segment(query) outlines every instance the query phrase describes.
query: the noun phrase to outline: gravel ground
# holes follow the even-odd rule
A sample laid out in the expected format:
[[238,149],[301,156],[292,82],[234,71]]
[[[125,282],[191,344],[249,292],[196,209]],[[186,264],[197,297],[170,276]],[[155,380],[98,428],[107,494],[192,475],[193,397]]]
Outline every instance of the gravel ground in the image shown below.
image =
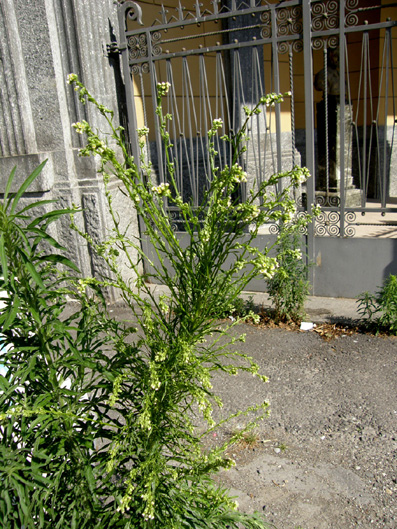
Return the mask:
[[[397,339],[392,337],[377,337],[365,334],[342,335],[326,340],[317,333],[242,325],[232,331],[247,334],[246,343],[241,345],[240,350],[254,357],[264,373],[270,378],[265,386],[250,374],[227,378],[216,375],[213,387],[223,399],[225,412],[231,412],[267,399],[271,405],[271,415],[261,423],[254,438],[231,449],[230,454],[236,461],[236,467],[219,475],[219,480],[231,489],[238,498],[240,509],[249,512],[260,510],[277,529],[348,529],[357,527],[383,529],[397,529],[396,495],[397,491],[396,460],[397,436],[396,428],[397,408],[396,389]],[[213,442],[222,441],[242,425],[237,420],[219,432]]]
[[[246,342],[239,345],[239,350],[253,357],[269,380],[269,384],[263,384],[251,375],[243,374],[235,378],[217,374],[213,381],[215,391],[224,401],[223,415],[265,400],[270,401],[271,415],[260,424],[252,440],[231,448],[229,455],[236,460],[236,467],[219,474],[217,479],[230,489],[237,498],[240,510],[248,512],[260,511],[276,529],[397,529],[397,470],[396,460],[397,438],[397,400],[396,396],[397,338],[345,332],[330,338],[327,328],[322,332],[292,330],[248,325],[240,325],[232,330],[236,335],[246,333]],[[210,444],[221,443],[242,426],[241,420],[236,419],[216,433]],[[324,311],[324,300],[320,300],[320,309],[311,310],[312,321],[331,322],[335,309]],[[112,311],[117,318],[128,318],[128,313],[116,305]],[[349,306],[345,315],[355,316]]]

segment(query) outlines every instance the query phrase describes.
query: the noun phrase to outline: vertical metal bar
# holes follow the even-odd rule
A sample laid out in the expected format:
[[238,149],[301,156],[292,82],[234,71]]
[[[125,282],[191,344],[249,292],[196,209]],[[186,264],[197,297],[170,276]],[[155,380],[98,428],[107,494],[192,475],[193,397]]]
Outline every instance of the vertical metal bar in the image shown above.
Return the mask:
[[204,54],[199,54],[199,65],[200,87],[200,105],[202,105],[203,118],[202,135],[204,146],[203,148],[207,165],[206,170],[207,179],[211,181],[212,175],[211,176],[210,156],[208,146],[208,137],[207,133],[212,123],[213,118],[211,108],[205,62]]
[[[234,50],[234,71],[233,69],[234,77],[234,87],[233,98],[234,102],[233,121],[234,131],[235,133],[239,130],[242,125],[241,120],[243,110],[243,106],[246,104],[242,76],[241,68],[240,55],[238,50]],[[234,159],[233,162],[234,163],[238,162],[238,160]],[[233,153],[233,158],[235,158],[236,154],[237,153]]]
[[345,88],[345,49],[346,45],[345,26],[345,1],[340,1],[339,40],[339,56],[340,98],[339,102],[340,112],[340,154],[340,191],[341,195],[340,206],[340,236],[344,238],[345,230],[345,204],[346,200],[345,193],[345,118],[345,101],[346,97]]
[[[199,132],[197,129],[197,118],[194,103],[194,96],[190,76],[189,66],[187,57],[182,58],[183,70],[183,75],[185,95],[184,98],[185,99],[184,110],[186,107],[186,115],[188,131],[188,136],[190,140],[190,150],[192,167],[195,169],[190,176],[191,187],[193,196],[194,205],[198,205],[197,189],[199,176],[199,158],[198,154],[199,150]],[[194,140],[192,122],[192,117],[193,115],[196,137],[196,152],[194,149]],[[190,109],[190,101],[192,102],[191,107]]]
[[359,114],[360,114],[359,110],[361,95],[363,79],[362,80],[363,74],[362,70],[363,62],[363,44],[362,44],[360,73],[358,86],[357,93],[357,99],[356,112],[354,118],[354,127],[355,133],[357,154],[358,172],[360,188],[361,198],[364,192],[364,178],[362,170],[361,162],[360,149],[360,141],[358,125],[359,121]]
[[[258,189],[261,184],[263,179],[261,178],[264,174],[264,167],[262,167],[261,148],[261,143],[262,135],[261,124],[263,120],[263,113],[256,115],[257,139],[256,145],[257,149],[255,159],[257,159],[257,163],[255,163]],[[259,62],[259,55],[257,47],[253,47],[253,54],[252,59],[256,75],[255,76],[255,97],[254,101],[259,101],[260,97],[264,94],[263,89],[261,73],[261,68]]]
[[[233,127],[232,114],[229,103],[228,91],[224,66],[224,63],[222,59],[222,54],[219,52],[217,55],[218,62],[220,74],[220,94],[224,94],[224,99],[221,103],[222,107],[222,112],[225,112],[225,116],[228,120],[224,119],[224,133],[228,133]],[[223,142],[224,152],[224,164],[226,165],[231,163],[232,151],[232,147],[230,143]],[[221,91],[223,86],[223,92]]]
[[364,81],[363,88],[363,133],[362,156],[362,165],[363,185],[363,189],[362,200],[361,204],[364,209],[366,202],[368,189],[367,174],[367,144],[367,99],[367,71],[368,43],[369,37],[368,32],[364,32],[363,37],[363,62],[364,70],[363,77]]
[[[373,102],[372,88],[371,77],[371,65],[370,54],[369,39],[368,41],[368,86],[369,92],[370,114],[370,134],[368,151],[367,164],[367,173],[366,177],[367,187],[367,195],[368,197],[368,192],[371,169],[372,147],[374,133],[375,137],[377,152],[379,153],[378,123],[376,119],[374,119]],[[375,179],[374,186],[376,183],[376,171],[375,174]],[[378,157],[378,163],[379,161],[379,155]]]
[[326,197],[325,204],[329,196],[329,133],[329,119],[328,92],[328,49],[324,41],[324,52],[323,56],[324,64],[324,90],[323,94],[324,102],[325,131],[325,177]]
[[388,109],[389,85],[389,57],[388,48],[392,49],[391,48],[391,28],[387,28],[385,35],[386,64],[385,71],[385,109],[384,126],[383,149],[383,160],[382,175],[383,183],[382,187],[383,193],[381,204],[382,209],[386,207],[387,191],[387,183],[386,181],[387,173],[386,169],[387,165],[387,131]]
[[[237,83],[237,75],[236,68],[238,53],[237,49],[232,49],[232,73],[233,77],[232,82],[232,103],[231,126],[231,133],[236,133],[239,127],[237,115],[238,102],[237,101],[238,96]],[[233,158],[234,154],[232,151],[232,158],[230,164],[234,163],[233,162]]]
[[175,177],[179,192],[183,197],[183,147],[181,137],[180,119],[174,80],[172,63],[170,59],[166,59],[166,77],[171,86],[169,92],[167,101],[170,106],[169,113],[174,117],[170,123],[173,132],[172,141],[173,146],[172,151],[173,161],[175,165]]
[[295,150],[296,146],[295,129],[295,98],[294,89],[293,66],[293,56],[292,45],[290,42],[289,47],[289,75],[291,98],[290,102],[291,114],[291,137],[292,159],[292,167],[296,166],[295,159]]
[[[270,132],[270,127],[268,124],[268,116],[266,106],[263,110],[264,135],[263,142],[263,151],[262,156],[264,171],[264,175],[267,168],[266,162],[268,157],[268,137],[272,138]],[[266,78],[264,78],[263,94],[264,96],[267,92]],[[270,163],[273,163],[274,168],[272,148],[269,157],[270,159]],[[270,75],[270,87],[269,92],[271,92],[272,81]],[[267,47],[272,45],[270,44],[266,44]],[[271,139],[270,142],[271,144]]]
[[354,122],[353,107],[352,103],[351,86],[349,72],[350,71],[349,66],[348,47],[346,44],[345,51],[345,63],[347,75],[346,83],[347,89],[347,93],[346,95],[347,99],[349,116],[348,117],[350,124],[350,133],[349,150],[348,159],[350,162],[350,166],[349,175],[352,180],[351,183],[354,184],[353,179],[353,143],[354,131],[357,131],[357,123]]
[[[216,58],[216,117],[220,117],[223,123],[222,134],[223,136],[230,128],[229,108],[225,75],[223,64],[222,53],[217,51]],[[217,144],[217,149],[219,153],[219,157],[220,169],[222,170],[228,162],[226,145],[230,145],[224,142],[220,143],[219,136],[218,134],[216,138]]]
[[[272,52],[274,84],[274,91],[279,94],[280,91],[280,76],[278,55],[277,26],[277,13],[276,8],[272,6],[271,13],[272,37]],[[277,157],[277,171],[280,172],[282,171],[282,163],[281,140],[281,110],[280,105],[276,105],[275,110],[276,137]]]
[[[310,0],[302,0],[303,39],[304,68],[305,90],[305,127],[306,159],[306,165],[312,176],[308,181],[306,185],[307,195],[307,211],[311,214],[312,206],[315,200],[315,172],[314,149],[314,118],[313,95],[313,68],[312,45],[311,14],[311,4]],[[307,253],[309,260],[315,262],[316,258],[315,253],[314,223],[308,225],[307,244]],[[315,294],[314,287],[315,271],[315,267],[309,267],[309,279],[313,287],[313,294]]]
[[157,76],[155,67],[155,63],[152,58],[153,57],[151,36],[150,29],[145,30],[148,53],[148,58],[151,88],[152,98],[153,116],[155,116],[155,136],[159,175],[158,176],[160,183],[166,182],[166,173],[164,169],[164,165],[165,161],[163,155],[163,145],[161,137],[159,118],[156,113],[157,103]]

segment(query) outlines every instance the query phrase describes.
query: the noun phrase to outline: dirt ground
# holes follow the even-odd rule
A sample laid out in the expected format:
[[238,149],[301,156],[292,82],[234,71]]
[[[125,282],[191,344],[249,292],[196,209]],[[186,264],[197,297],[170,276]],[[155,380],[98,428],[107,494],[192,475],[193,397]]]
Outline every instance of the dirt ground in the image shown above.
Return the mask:
[[[236,467],[219,475],[219,480],[233,491],[237,497],[240,509],[249,512],[257,509],[278,529],[348,529],[357,527],[383,529],[397,529],[397,486],[396,463],[397,435],[396,429],[397,409],[396,389],[397,339],[392,337],[377,337],[367,334],[342,332],[332,338],[320,332],[302,332],[276,328],[263,328],[243,324],[232,332],[247,334],[246,343],[241,345],[241,351],[253,356],[269,379],[269,384],[263,385],[250,375],[226,378],[216,375],[213,388],[223,397],[225,411],[229,412],[268,399],[271,405],[271,415],[261,423],[253,438],[231,449],[230,454],[236,461]],[[218,432],[215,442],[222,441],[241,425],[238,419]]]

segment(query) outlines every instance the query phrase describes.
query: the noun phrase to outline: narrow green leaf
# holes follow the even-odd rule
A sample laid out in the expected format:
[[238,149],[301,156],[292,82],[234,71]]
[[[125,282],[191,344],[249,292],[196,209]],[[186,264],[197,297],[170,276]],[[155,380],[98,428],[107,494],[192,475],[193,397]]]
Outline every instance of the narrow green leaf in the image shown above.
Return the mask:
[[25,233],[25,228],[20,227],[18,224],[14,224],[15,231],[18,232],[19,235],[27,248],[30,248],[29,241]]
[[7,257],[5,249],[4,238],[4,234],[2,233],[0,237],[0,260],[2,272],[2,276],[5,283],[9,282],[8,281],[8,268]]
[[8,313],[5,321],[2,327],[3,331],[9,329],[14,321],[17,314],[20,303],[20,299],[16,295],[13,300],[12,306],[10,311]]
[[15,196],[12,200],[11,213],[12,214],[14,214],[18,204],[19,200],[24,193],[32,183],[39,175],[47,162],[47,160],[46,160],[40,164],[23,183],[20,187]]
[[9,176],[7,181],[6,186],[4,197],[4,201],[6,201],[12,185],[13,180],[15,176],[16,168],[16,166],[14,166]]
[[56,240],[45,231],[37,228],[32,228],[34,229],[30,229],[31,232],[37,235],[33,243],[32,248],[33,252],[36,249],[38,244],[43,240],[44,240],[49,244],[57,249],[64,251],[67,251],[67,249],[59,244]]
[[69,215],[73,213],[76,213],[76,210],[71,208],[67,208],[65,209],[61,209],[55,210],[48,212],[33,220],[28,226],[28,228],[34,227],[35,226],[45,221],[47,226],[50,223],[55,221],[62,216],[67,215]]
[[84,473],[91,492],[93,494],[95,494],[95,488],[96,483],[95,482],[95,478],[92,470],[91,465],[87,464],[85,467]]
[[11,501],[9,496],[8,491],[5,490],[2,496],[3,496],[5,502],[7,506],[7,512],[9,513],[13,512],[13,507],[12,509]]
[[48,254],[50,255],[41,256],[38,261],[49,262],[66,266],[74,270],[79,273],[80,273],[80,271],[78,267],[70,260],[64,256],[57,254]]
[[50,204],[55,203],[58,201],[55,199],[50,199],[46,200],[36,201],[30,204],[29,204],[23,208],[18,212],[18,215],[22,215],[23,214],[27,211],[33,208],[40,207]]
[[22,510],[23,513],[25,517],[28,517],[28,508],[25,499],[25,492],[24,487],[18,484],[16,484],[17,494],[18,494],[19,506]]
[[33,263],[28,260],[24,262],[25,267],[34,281],[40,288],[45,289],[45,287],[43,283],[40,275],[33,264]]

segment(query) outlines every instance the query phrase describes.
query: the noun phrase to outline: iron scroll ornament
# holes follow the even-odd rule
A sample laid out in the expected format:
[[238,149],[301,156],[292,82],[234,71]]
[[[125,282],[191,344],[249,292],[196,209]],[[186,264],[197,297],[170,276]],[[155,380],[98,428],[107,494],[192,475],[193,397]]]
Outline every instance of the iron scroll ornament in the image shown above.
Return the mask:
[[[301,35],[303,30],[302,17],[302,10],[300,6],[294,6],[292,7],[285,7],[277,9],[276,13],[277,25],[277,37]],[[262,23],[261,36],[264,39],[270,38],[272,35],[271,20],[271,11],[263,11],[260,17],[261,23]]]
[[127,28],[128,21],[137,21],[139,25],[144,25],[142,19],[142,10],[140,6],[136,2],[128,0],[129,1],[118,0],[120,5],[122,6],[122,10],[121,15],[123,17],[125,25],[125,30],[129,29]]
[[[334,0],[322,1],[315,0],[311,6],[311,27],[313,32],[325,31],[339,28],[339,14],[340,2],[345,1],[345,26],[348,27],[357,25],[358,21],[358,17],[355,11],[358,5],[358,0]],[[313,39],[313,49],[318,50],[322,49],[325,45],[328,48],[337,48],[339,44],[339,39],[337,35],[332,35],[329,37],[317,37]]]
[[318,217],[314,221],[314,226],[315,236],[324,237],[322,236],[340,237],[338,236],[347,237],[354,237],[356,231],[353,225],[356,220],[356,213],[352,211],[348,211],[344,213],[345,225],[342,235],[341,233],[340,222],[341,214],[337,211],[322,211]]
[[[128,38],[129,59],[132,61],[139,59],[148,57],[148,48],[147,37],[145,33],[140,34],[132,36]],[[161,47],[159,46],[159,42],[161,42],[161,35],[160,31],[156,31],[150,34],[151,40],[151,47],[153,56],[157,56],[161,55],[162,51]]]

